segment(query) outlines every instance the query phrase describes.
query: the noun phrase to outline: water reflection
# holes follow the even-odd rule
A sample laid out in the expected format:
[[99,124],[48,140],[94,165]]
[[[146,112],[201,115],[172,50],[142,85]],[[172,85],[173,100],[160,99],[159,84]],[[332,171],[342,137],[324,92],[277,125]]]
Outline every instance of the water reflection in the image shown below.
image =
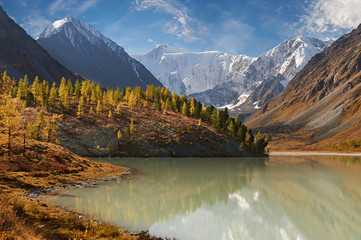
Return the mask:
[[148,229],[150,233],[159,236],[183,239],[354,239],[361,235],[361,183],[359,158],[325,157],[273,157],[268,160],[260,158],[256,159],[209,158],[187,159],[136,159],[98,159],[128,166],[136,169],[136,174],[129,179],[98,184],[96,188],[85,188],[68,190],[65,195],[57,196],[50,200],[62,205],[137,231]]

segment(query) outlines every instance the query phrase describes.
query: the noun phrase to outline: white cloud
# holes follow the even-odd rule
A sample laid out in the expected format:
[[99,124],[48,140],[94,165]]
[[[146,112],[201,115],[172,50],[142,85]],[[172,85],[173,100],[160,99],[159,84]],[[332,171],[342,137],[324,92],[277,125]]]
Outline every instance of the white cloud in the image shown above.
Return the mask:
[[312,0],[307,10],[307,14],[300,17],[300,23],[303,24],[302,30],[312,33],[330,33],[332,36],[332,33],[336,33],[343,30],[349,30],[358,26],[361,22],[361,1],[359,0]]
[[254,29],[253,27],[242,22],[234,19],[227,19],[223,21],[221,26],[217,33],[212,37],[212,41],[215,49],[221,50],[228,53],[236,54],[248,46],[250,41],[252,40]]
[[36,12],[31,15],[32,16],[27,16],[24,22],[21,26],[26,30],[28,34],[36,38],[37,37],[40,35],[43,30],[51,24],[51,21],[50,21],[42,16],[42,15]]
[[156,46],[160,45],[154,40],[149,38],[147,41],[156,45]]
[[81,1],[71,0],[56,0],[50,4],[49,7],[49,11],[50,15],[53,15],[58,12],[66,12],[66,14],[79,14],[84,13],[96,5],[99,1],[100,0],[85,0]]
[[100,0],[86,0],[88,1],[84,1],[81,5],[79,5],[77,9],[78,13],[83,13],[89,11],[87,10],[95,6],[99,1]]
[[190,11],[187,7],[180,3],[175,0],[134,0],[134,9],[138,11],[153,9],[157,12],[165,13],[173,17],[171,20],[163,26],[163,31],[186,41],[191,42],[196,40],[200,40],[200,36],[205,32],[205,28],[196,20],[190,16]]

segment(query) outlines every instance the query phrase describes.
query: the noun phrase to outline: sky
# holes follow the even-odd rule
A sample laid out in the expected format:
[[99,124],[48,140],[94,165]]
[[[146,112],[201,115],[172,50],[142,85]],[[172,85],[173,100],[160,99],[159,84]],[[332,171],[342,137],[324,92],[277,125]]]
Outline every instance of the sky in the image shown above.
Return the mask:
[[244,54],[251,57],[256,57],[274,47],[283,41],[301,35],[315,37],[324,40],[333,40],[355,28],[361,23],[361,0],[199,0],[0,0],[0,4],[10,17],[27,31],[29,35],[36,39],[44,29],[55,21],[68,16],[74,16],[85,22],[90,24],[104,35],[120,45],[130,54],[144,54],[159,44],[169,43],[176,47],[186,48],[190,51],[222,51],[232,54]]

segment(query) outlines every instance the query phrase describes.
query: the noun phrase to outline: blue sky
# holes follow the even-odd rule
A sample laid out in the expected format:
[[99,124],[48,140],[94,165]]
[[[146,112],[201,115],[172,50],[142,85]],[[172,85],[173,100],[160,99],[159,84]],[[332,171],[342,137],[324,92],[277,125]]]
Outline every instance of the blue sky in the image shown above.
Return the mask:
[[361,23],[361,0],[239,0],[99,0],[0,0],[0,4],[8,14],[35,39],[50,23],[67,16],[74,16],[92,25],[105,35],[123,47],[129,54],[141,54],[147,52],[157,44],[167,43],[193,51],[200,51],[219,50],[234,54],[244,54],[249,56],[256,57],[270,49],[286,39],[291,39],[300,34],[315,37],[326,40],[334,39],[356,27]]

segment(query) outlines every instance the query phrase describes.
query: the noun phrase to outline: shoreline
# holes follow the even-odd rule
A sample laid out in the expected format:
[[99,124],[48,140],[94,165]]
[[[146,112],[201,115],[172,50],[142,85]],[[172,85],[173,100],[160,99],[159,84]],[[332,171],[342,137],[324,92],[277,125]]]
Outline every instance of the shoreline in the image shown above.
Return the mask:
[[79,183],[75,183],[66,185],[65,186],[55,187],[39,190],[35,190],[30,193],[26,195],[26,197],[37,200],[37,198],[42,196],[43,195],[48,194],[55,191],[59,191],[68,189],[73,188],[81,187],[89,185],[93,185],[97,183],[102,182],[110,181],[118,179],[129,178],[130,174],[134,172],[134,170],[128,167],[121,166],[126,170],[126,173],[120,175],[116,175],[108,177],[98,178],[99,179],[86,180]]
[[361,157],[361,153],[348,153],[330,152],[310,152],[302,151],[298,152],[284,151],[273,151],[275,152],[270,152],[269,151],[268,156],[354,156]]

